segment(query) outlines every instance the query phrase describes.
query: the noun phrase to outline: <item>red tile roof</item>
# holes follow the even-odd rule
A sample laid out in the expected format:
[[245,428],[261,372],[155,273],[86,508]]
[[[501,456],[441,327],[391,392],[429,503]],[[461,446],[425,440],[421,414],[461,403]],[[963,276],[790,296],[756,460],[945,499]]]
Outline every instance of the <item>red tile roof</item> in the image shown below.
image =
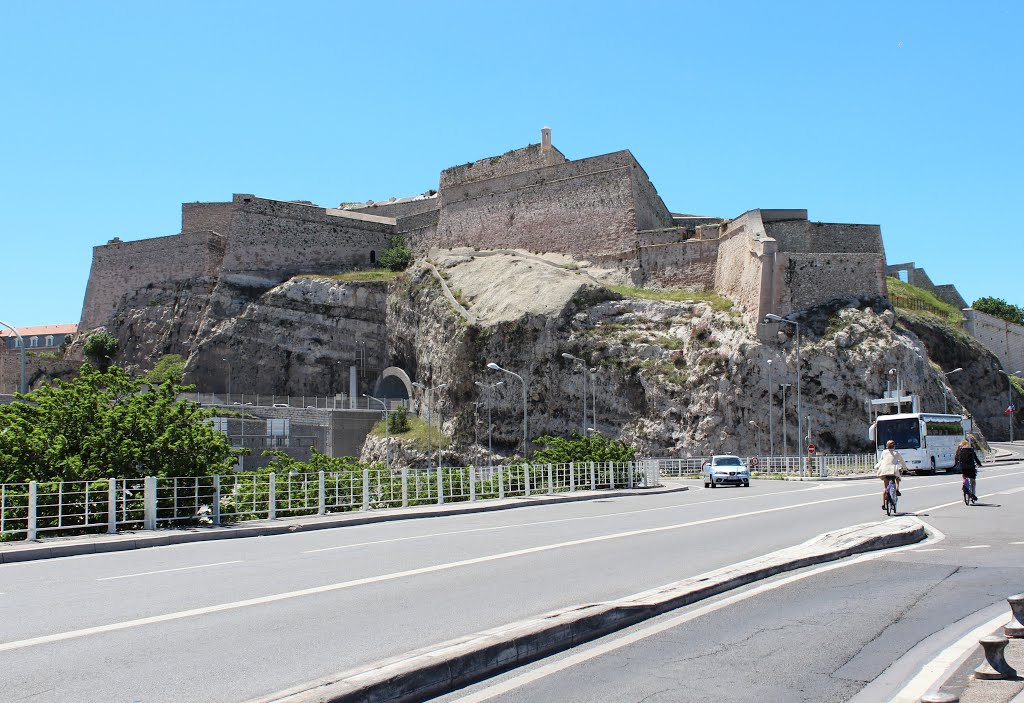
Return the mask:
[[[25,327],[16,328],[23,337],[52,335],[63,334],[75,334],[77,331],[77,324],[60,324],[56,325],[49,325]],[[14,336],[13,332],[6,328],[0,329],[0,337],[7,337]]]

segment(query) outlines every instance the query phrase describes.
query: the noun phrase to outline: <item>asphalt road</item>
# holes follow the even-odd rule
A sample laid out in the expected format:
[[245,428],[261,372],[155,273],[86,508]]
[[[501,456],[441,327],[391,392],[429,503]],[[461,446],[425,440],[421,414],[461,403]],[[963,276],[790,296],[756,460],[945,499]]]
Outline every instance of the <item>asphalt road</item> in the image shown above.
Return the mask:
[[663,616],[437,700],[447,703],[507,703],[533,701],[636,703],[793,701],[879,703],[896,697],[925,665],[972,628],[1009,612],[1004,599],[1024,587],[1024,479],[1018,466],[998,478],[993,470],[979,478],[981,502],[971,509],[956,501],[956,491],[908,490],[931,480],[909,479],[901,507],[917,507],[916,515],[943,535],[922,545],[796,572]]
[[[874,480],[814,484],[756,480],[749,489],[696,489],[685,493],[632,497],[388,523],[261,538],[202,543],[0,566],[0,678],[7,701],[178,701],[185,699],[241,701],[335,672],[568,605],[622,597],[799,543],[824,531],[884,517]],[[957,476],[913,477],[905,485],[901,508],[910,511],[958,499]],[[1024,486],[1024,466],[1010,465],[988,469],[981,477],[982,493]],[[731,660],[718,632],[741,632],[743,617],[692,640],[679,662],[711,648]],[[831,586],[817,586],[815,599],[798,599],[805,620],[816,622],[818,611],[833,612]],[[863,588],[842,588],[848,607],[879,615],[864,598],[878,586],[868,578]],[[652,677],[666,666],[652,650],[638,671]],[[1010,507],[974,509],[970,516],[990,514],[999,522],[1010,519]],[[1007,547],[994,547],[971,558],[984,559]],[[939,579],[941,562],[921,571]],[[912,594],[887,596],[882,602],[904,602]],[[790,648],[813,640],[794,633]],[[1000,598],[1008,594],[998,581],[992,589]],[[891,621],[894,613],[882,609],[881,621]],[[731,662],[724,672],[747,669]]]

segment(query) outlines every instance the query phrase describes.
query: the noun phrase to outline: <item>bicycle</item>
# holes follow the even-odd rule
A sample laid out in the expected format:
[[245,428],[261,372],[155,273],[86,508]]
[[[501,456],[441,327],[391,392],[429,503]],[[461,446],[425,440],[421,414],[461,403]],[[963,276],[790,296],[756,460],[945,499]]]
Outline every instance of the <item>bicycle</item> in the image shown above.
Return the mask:
[[894,515],[897,511],[897,500],[898,500],[896,484],[895,480],[890,480],[886,485],[883,498],[887,515]]
[[970,477],[965,477],[963,481],[963,497],[965,505],[973,505],[977,503],[977,499],[974,490],[974,482]]

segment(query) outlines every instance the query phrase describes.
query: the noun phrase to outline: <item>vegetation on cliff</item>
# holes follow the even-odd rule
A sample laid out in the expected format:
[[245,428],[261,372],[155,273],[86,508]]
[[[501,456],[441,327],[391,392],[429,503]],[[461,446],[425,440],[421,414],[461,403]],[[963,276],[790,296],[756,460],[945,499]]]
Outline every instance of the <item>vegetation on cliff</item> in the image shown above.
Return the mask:
[[578,433],[573,433],[569,438],[546,435],[536,438],[533,443],[540,447],[531,458],[531,463],[548,464],[563,464],[571,462],[628,462],[634,459],[636,452],[634,448],[619,440],[608,438],[598,433],[585,437]]
[[962,312],[955,306],[948,303],[939,298],[933,292],[911,285],[893,277],[886,278],[890,299],[894,307],[899,310],[907,310],[920,313],[926,313],[947,321],[955,325],[959,325],[963,318]]
[[1001,298],[987,297],[981,297],[974,301],[972,306],[975,310],[989,314],[1015,324],[1024,325],[1024,308],[1009,303]]

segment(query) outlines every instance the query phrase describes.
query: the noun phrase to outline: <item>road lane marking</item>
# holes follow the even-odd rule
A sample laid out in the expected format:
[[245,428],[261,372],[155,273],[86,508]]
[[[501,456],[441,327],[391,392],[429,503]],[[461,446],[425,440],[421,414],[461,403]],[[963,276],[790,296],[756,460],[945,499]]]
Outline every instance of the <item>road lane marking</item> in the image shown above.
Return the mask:
[[1002,491],[995,494],[996,495],[1010,495],[1018,493],[1024,491],[1024,487],[1018,487]]
[[1024,541],[1019,541],[1015,542],[1012,542],[1009,544],[1014,545],[1024,545]]
[[[481,703],[541,679],[651,637],[713,612],[762,594],[820,574],[887,556],[894,552],[908,550],[925,551],[916,544],[870,553],[823,566],[782,578],[773,582],[759,585],[742,592],[652,625],[635,630],[625,635],[601,643],[581,651],[471,694],[453,699],[453,703]],[[945,538],[944,534],[919,520],[934,536],[921,544],[935,543]]]
[[166,573],[206,568],[232,564],[241,563],[243,560],[234,560],[200,565],[172,568],[129,574],[107,577],[97,578],[96,581],[107,581]]
[[945,549],[943,548],[924,548],[926,549],[921,549],[917,550],[918,553],[927,552],[936,552],[945,551]]
[[576,546],[598,543],[635,536],[659,533],[730,520],[797,509],[812,505],[829,503],[873,495],[873,493],[823,499],[794,505],[782,506],[650,528],[639,529],[543,545],[385,574],[226,603],[58,633],[4,643],[0,643],[0,652],[13,650],[149,625],[205,615],[326,593],[426,574]]
[[[615,517],[706,505],[762,497],[767,494],[748,494],[742,496],[689,503],[677,503],[673,505],[619,512],[523,523],[437,532],[355,543],[305,550],[302,554],[314,554],[345,549],[440,537],[500,530]],[[796,495],[800,493],[826,487],[826,483],[792,491],[782,491],[770,493],[768,497]],[[907,487],[903,490],[915,490],[952,485],[959,485],[959,481],[945,481],[940,483]],[[935,509],[957,504],[958,500],[929,509]],[[841,498],[863,497],[863,493],[851,496]],[[816,503],[803,503],[800,505],[812,505]],[[1018,472],[1010,475],[1017,475],[1024,472]],[[700,488],[693,490],[711,490]],[[835,486],[839,488],[846,486]]]
[[979,545],[964,546],[963,549],[981,549],[990,548],[991,545],[983,544]]

